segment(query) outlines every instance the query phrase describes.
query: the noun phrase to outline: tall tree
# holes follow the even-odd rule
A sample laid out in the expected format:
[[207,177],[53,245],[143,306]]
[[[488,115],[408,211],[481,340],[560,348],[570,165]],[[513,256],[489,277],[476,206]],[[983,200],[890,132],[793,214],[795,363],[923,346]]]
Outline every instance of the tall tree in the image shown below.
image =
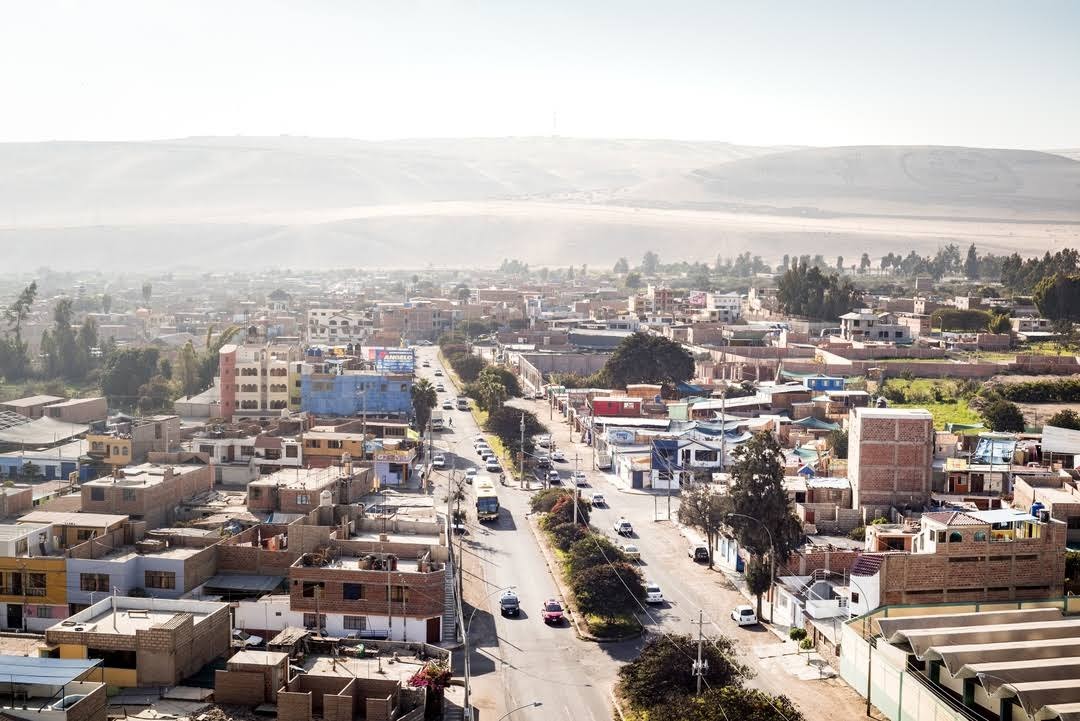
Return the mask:
[[1006,400],[999,399],[989,403],[982,412],[983,420],[992,431],[999,432],[1021,432],[1025,431],[1026,423],[1022,411],[1016,404]]
[[108,397],[110,405],[127,408],[135,407],[142,397],[148,397],[152,403],[156,399],[159,388],[149,388],[150,381],[156,374],[159,352],[157,348],[120,348],[109,354],[102,370],[101,387],[104,394]]
[[807,317],[813,320],[833,320],[853,309],[860,301],[863,294],[847,279],[841,280],[838,275],[824,273],[817,267],[811,267],[801,261],[783,275],[778,283],[777,300],[782,310],[788,314]]
[[31,363],[27,343],[23,342],[21,334],[22,323],[27,320],[36,297],[37,291],[36,280],[24,288],[16,298],[4,311],[4,318],[8,326],[3,338],[0,342],[0,372],[9,380],[21,380],[30,373]]
[[679,523],[702,532],[706,536],[709,558],[709,566],[713,567],[713,551],[720,534],[727,524],[727,515],[732,509],[726,497],[716,493],[709,485],[701,484],[682,490],[678,513]]
[[629,265],[627,259],[624,257],[620,257],[615,263],[613,268],[613,272],[617,274],[624,274],[629,272]]
[[659,270],[660,260],[658,254],[650,250],[645,252],[642,259],[641,268],[642,272],[647,275],[655,274]]
[[1047,419],[1045,425],[1074,430],[1080,430],[1080,414],[1071,409],[1062,409]]
[[437,392],[429,380],[425,378],[421,378],[414,383],[411,390],[413,413],[417,429],[422,433],[427,427],[433,410],[438,402]]
[[629,563],[606,563],[593,566],[582,571],[572,578],[571,585],[580,610],[584,613],[610,619],[637,609],[639,603],[644,597],[644,587],[641,575],[637,568]]
[[964,265],[964,272],[966,277],[971,280],[979,279],[980,275],[980,266],[979,259],[976,247],[973,242],[968,248]]
[[[731,470],[732,488],[729,494],[733,515],[729,518],[729,525],[735,530],[740,545],[749,551],[760,564],[768,553],[777,563],[784,562],[801,541],[802,536],[801,525],[794,513],[787,493],[783,486],[784,470],[784,458],[782,448],[770,431],[758,432],[734,451],[735,462]],[[759,618],[761,613],[762,599],[760,592],[756,594]]]
[[1068,275],[1056,273],[1051,276],[1044,278],[1035,285],[1033,298],[1036,305],[1043,316],[1052,320],[1073,323],[1080,321],[1080,274]]
[[603,368],[613,384],[618,387],[636,383],[658,383],[670,386],[690,379],[695,371],[693,357],[682,344],[663,337],[642,333],[635,333],[623,339]]
[[521,436],[521,423],[524,416],[524,452],[528,455],[532,454],[535,449],[533,437],[547,432],[547,427],[531,412],[508,406],[503,406],[490,414],[484,424],[484,429],[498,437],[505,448],[515,455],[522,450]]
[[199,363],[193,343],[189,340],[180,350],[177,360],[177,374],[181,392],[185,396],[193,396],[202,390],[199,385]]
[[[684,635],[651,636],[636,658],[619,669],[621,691],[636,710],[645,710],[672,703],[693,693],[697,684],[690,660],[696,658],[698,650],[697,639]],[[708,688],[737,687],[752,676],[751,670],[737,660],[740,654],[732,639],[721,636],[709,639],[703,646],[702,658],[705,662],[703,680]]]
[[152,296],[152,284],[149,282],[144,282],[142,285],[142,295],[144,302],[148,307]]
[[106,314],[110,313],[112,305],[112,298],[110,294],[107,293],[102,295],[101,302],[102,312]]
[[836,257],[836,262],[835,267],[837,271],[844,271],[844,258],[841,254]]
[[868,253],[864,252],[860,259],[860,263],[859,270],[864,273],[871,268],[871,261]]
[[641,275],[637,272],[630,272],[625,276],[624,284],[627,289],[634,290],[641,287],[642,283]]

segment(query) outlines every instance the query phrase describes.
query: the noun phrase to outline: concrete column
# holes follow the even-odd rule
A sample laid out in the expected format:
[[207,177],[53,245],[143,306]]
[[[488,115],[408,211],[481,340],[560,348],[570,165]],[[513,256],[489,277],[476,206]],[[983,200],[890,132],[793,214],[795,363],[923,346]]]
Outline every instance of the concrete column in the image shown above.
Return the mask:
[[976,679],[973,677],[963,679],[963,702],[965,706],[970,708],[974,706],[974,699],[976,683]]
[[930,662],[930,674],[929,674],[931,682],[935,684],[940,684],[940,669],[943,662],[935,660]]

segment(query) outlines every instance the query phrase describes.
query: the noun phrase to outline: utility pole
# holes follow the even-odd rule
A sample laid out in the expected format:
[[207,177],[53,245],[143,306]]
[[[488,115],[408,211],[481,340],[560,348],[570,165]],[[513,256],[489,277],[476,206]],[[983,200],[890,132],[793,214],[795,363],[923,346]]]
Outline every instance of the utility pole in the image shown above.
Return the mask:
[[699,634],[697,648],[697,659],[693,666],[693,671],[696,678],[696,695],[700,695],[702,682],[704,673],[707,669],[707,662],[703,660],[703,611],[699,609]]
[[524,446],[525,422],[525,415],[522,411],[520,423],[520,444],[519,467],[519,477],[524,478],[524,459],[525,455]]
[[574,510],[574,516],[573,523],[576,527],[578,523],[578,513],[579,491],[577,484],[577,475],[579,468],[579,457],[575,452],[575,471],[573,480],[574,486],[573,490]]

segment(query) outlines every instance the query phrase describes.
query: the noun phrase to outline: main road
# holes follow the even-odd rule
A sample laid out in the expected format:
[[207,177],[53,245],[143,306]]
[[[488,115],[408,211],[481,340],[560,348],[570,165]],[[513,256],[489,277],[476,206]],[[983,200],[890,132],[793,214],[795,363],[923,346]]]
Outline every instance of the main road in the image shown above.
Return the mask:
[[[509,479],[502,487],[494,473],[502,509],[498,523],[478,525],[471,495],[463,505],[468,511],[468,534],[461,538],[466,622],[476,608],[469,635],[472,645],[472,701],[479,711],[478,718],[494,721],[509,710],[538,700],[543,706],[516,711],[510,719],[555,719],[599,721],[612,718],[610,692],[620,665],[636,656],[642,641],[600,644],[580,640],[569,626],[547,627],[538,617],[542,600],[559,595],[527,520],[529,493]],[[739,660],[755,672],[749,685],[793,698],[811,721],[858,715],[859,697],[841,681],[802,681],[784,670],[775,655],[781,641],[762,626],[739,627],[730,619],[730,610],[747,600],[721,574],[691,560],[687,554],[688,541],[668,515],[669,499],[662,495],[626,492],[607,474],[592,468],[592,454],[556,415],[552,420],[546,403],[513,398],[512,405],[533,411],[549,428],[568,461],[557,463],[565,487],[573,487],[569,476],[575,468],[585,471],[589,485],[581,490],[584,498],[601,491],[608,505],[594,509],[591,521],[595,529],[615,541],[635,543],[641,551],[641,570],[645,578],[660,585],[665,603],[641,607],[638,616],[651,634],[697,634],[698,614],[703,611],[706,636],[724,635],[735,640]],[[485,476],[471,442],[480,431],[470,412],[444,411],[454,425],[436,436],[436,451],[445,453],[449,469],[476,467]],[[445,386],[439,404],[458,393],[438,361],[434,348],[421,348],[417,359],[431,366],[418,368],[418,375]],[[522,603],[522,615],[516,619],[500,617],[497,600],[502,589],[513,585]],[[622,515],[634,525],[635,538],[622,540],[614,535],[611,524]],[[437,497],[445,500],[449,473],[437,474]],[[677,513],[678,497],[670,498],[671,517]],[[445,375],[433,376],[437,368]]]

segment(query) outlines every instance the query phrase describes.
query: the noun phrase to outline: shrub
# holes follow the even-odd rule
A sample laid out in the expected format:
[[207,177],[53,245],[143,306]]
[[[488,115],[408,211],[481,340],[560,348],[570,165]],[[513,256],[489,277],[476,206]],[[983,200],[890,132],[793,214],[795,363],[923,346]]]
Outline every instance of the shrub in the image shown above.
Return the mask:
[[[575,501],[573,493],[567,492],[558,499],[548,513],[549,519],[556,519],[556,522],[573,522],[575,518],[574,505]],[[591,505],[589,501],[577,497],[577,522],[588,525],[590,517]]]
[[628,561],[624,553],[607,538],[596,534],[590,534],[576,542],[568,549],[567,568],[570,575],[574,576],[591,567],[610,562],[615,563]]
[[866,526],[860,526],[849,531],[848,536],[851,540],[858,541],[865,541],[866,537]]
[[814,643],[812,639],[808,638],[803,638],[799,643],[800,648],[804,650],[809,650],[814,647]]
[[806,638],[807,632],[802,628],[795,627],[790,629],[789,634],[789,638],[794,641],[799,642]]
[[586,569],[572,578],[571,584],[578,606],[583,613],[595,615],[610,619],[637,609],[639,601],[644,598],[644,587],[640,572],[631,564],[625,562],[597,565]]
[[561,551],[566,551],[576,542],[587,536],[589,532],[586,526],[580,525],[576,525],[570,522],[548,524],[547,529],[551,535],[553,544]]
[[530,507],[533,513],[546,513],[550,511],[559,498],[568,495],[568,491],[560,488],[549,488],[540,491],[533,495],[530,500]]

